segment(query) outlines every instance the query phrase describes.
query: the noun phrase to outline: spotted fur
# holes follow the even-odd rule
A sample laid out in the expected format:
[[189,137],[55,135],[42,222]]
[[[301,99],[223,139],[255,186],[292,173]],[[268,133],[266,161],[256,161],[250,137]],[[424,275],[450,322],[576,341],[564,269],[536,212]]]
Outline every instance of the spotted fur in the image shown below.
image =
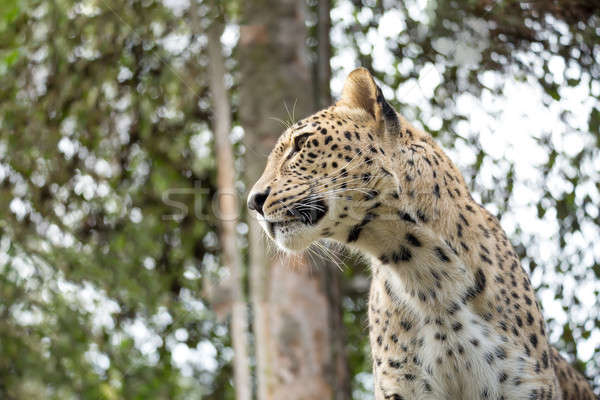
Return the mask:
[[269,157],[266,169],[250,194],[249,207],[258,211],[260,221],[268,235],[284,249],[300,251],[318,239],[330,238],[347,244],[371,256],[373,276],[369,302],[369,326],[376,399],[555,400],[591,400],[595,397],[589,384],[548,343],[545,324],[528,277],[498,221],[472,199],[461,173],[428,134],[411,126],[389,106],[368,71],[359,68],[349,75],[340,100],[335,105],[297,123],[283,134]]

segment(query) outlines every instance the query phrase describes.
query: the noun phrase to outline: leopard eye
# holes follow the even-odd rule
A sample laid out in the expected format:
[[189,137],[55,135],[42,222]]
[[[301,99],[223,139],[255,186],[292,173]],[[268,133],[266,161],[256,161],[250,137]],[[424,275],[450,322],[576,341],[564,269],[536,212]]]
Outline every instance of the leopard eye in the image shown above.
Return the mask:
[[305,133],[295,137],[293,143],[294,145],[293,152],[297,152],[300,151],[300,150],[307,140],[311,133]]

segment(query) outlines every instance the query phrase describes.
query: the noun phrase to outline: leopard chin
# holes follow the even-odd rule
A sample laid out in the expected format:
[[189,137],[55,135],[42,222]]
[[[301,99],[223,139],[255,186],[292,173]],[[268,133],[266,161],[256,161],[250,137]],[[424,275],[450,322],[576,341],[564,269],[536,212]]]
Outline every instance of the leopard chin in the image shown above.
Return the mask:
[[265,220],[261,225],[271,240],[282,250],[289,253],[299,253],[305,250],[315,241],[319,239],[317,232],[314,226],[308,226],[299,220],[294,220],[274,222]]

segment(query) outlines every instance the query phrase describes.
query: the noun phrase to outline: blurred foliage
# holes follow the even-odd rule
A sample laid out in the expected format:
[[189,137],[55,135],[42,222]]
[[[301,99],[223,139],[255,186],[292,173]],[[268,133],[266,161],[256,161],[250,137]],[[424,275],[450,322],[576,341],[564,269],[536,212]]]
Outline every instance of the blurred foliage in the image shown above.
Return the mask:
[[[226,328],[207,307],[206,282],[221,275],[212,195],[215,191],[215,168],[211,150],[210,107],[206,77],[205,33],[212,13],[203,1],[169,1],[171,8],[156,0],[4,0],[0,5],[0,276],[0,399],[121,399],[233,398],[230,345]],[[526,210],[553,231],[550,242],[557,248],[546,263],[537,258],[548,249],[538,246],[543,240],[518,220],[509,233],[527,268],[539,278],[541,290],[549,291],[570,319],[564,324],[552,319],[549,325],[560,346],[589,376],[600,377],[600,350],[587,362],[578,359],[579,345],[600,331],[599,303],[584,305],[578,297],[580,287],[600,282],[600,255],[596,243],[600,233],[598,161],[600,157],[599,14],[592,2],[430,1],[422,11],[417,1],[337,0],[334,13],[350,16],[333,20],[334,58],[351,50],[358,64],[372,67],[388,97],[402,113],[434,134],[451,151],[472,152],[460,165],[482,202],[508,224],[520,194],[516,185],[524,179],[514,158],[491,154],[477,132],[468,129],[470,114],[456,104],[462,95],[503,97],[508,83],[521,82],[542,88],[542,107],[553,107],[562,122],[557,134],[575,135],[586,144],[572,151],[556,145],[556,132],[539,131],[534,141],[547,157],[536,165],[542,180],[524,183],[540,189]],[[369,271],[360,259],[350,258],[347,263],[343,302],[354,398],[368,398],[370,370],[365,305]],[[391,12],[402,15],[398,36],[385,41],[392,61],[388,66],[373,58],[380,19]],[[586,90],[593,103],[584,125],[574,122],[567,88]],[[234,114],[238,96],[234,40],[225,50]],[[432,67],[440,78],[429,95],[418,89],[407,95],[395,88],[426,80]],[[316,18],[308,13],[308,55],[314,57]],[[224,3],[234,28],[225,34],[235,38],[239,1]],[[239,156],[243,151],[238,130],[233,136]],[[559,58],[564,65],[562,76],[554,66]],[[488,84],[487,73],[492,71],[496,84]],[[554,190],[556,181],[568,190]],[[315,10],[315,1],[308,1],[309,10]],[[567,288],[567,277],[576,283]]]
[[[4,1],[0,7],[0,156],[0,232],[1,238],[0,289],[2,319],[0,326],[0,399],[129,398],[186,398],[204,396],[222,399],[231,395],[229,360],[231,356],[225,328],[216,322],[199,297],[201,273],[218,272],[218,247],[214,237],[215,221],[210,200],[214,190],[214,168],[210,150],[209,114],[206,83],[203,79],[206,60],[204,53],[207,6],[200,5],[176,13],[157,1],[44,1]],[[196,351],[186,370],[173,360],[183,347]]]

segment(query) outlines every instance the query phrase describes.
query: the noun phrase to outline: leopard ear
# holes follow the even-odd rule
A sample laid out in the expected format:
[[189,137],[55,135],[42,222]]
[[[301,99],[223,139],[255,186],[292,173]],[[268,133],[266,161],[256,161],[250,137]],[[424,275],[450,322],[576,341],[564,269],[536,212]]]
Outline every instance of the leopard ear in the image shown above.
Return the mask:
[[386,132],[393,135],[398,135],[402,136],[401,132],[401,128],[398,116],[396,112],[392,106],[386,101],[380,88],[377,85],[377,96],[376,100],[379,108],[380,108],[380,115],[384,122]]
[[359,108],[364,110],[377,120],[377,87],[372,76],[368,70],[362,67],[360,67],[352,71],[348,76],[345,82],[340,100],[341,103],[351,108]]
[[381,90],[376,84],[371,74],[367,69],[360,67],[351,72],[347,78],[343,88],[341,97],[339,102],[351,108],[358,108],[362,109],[371,115],[377,123],[383,122],[385,127],[386,132],[393,134],[400,134],[400,126],[398,117],[395,111],[384,98]]

